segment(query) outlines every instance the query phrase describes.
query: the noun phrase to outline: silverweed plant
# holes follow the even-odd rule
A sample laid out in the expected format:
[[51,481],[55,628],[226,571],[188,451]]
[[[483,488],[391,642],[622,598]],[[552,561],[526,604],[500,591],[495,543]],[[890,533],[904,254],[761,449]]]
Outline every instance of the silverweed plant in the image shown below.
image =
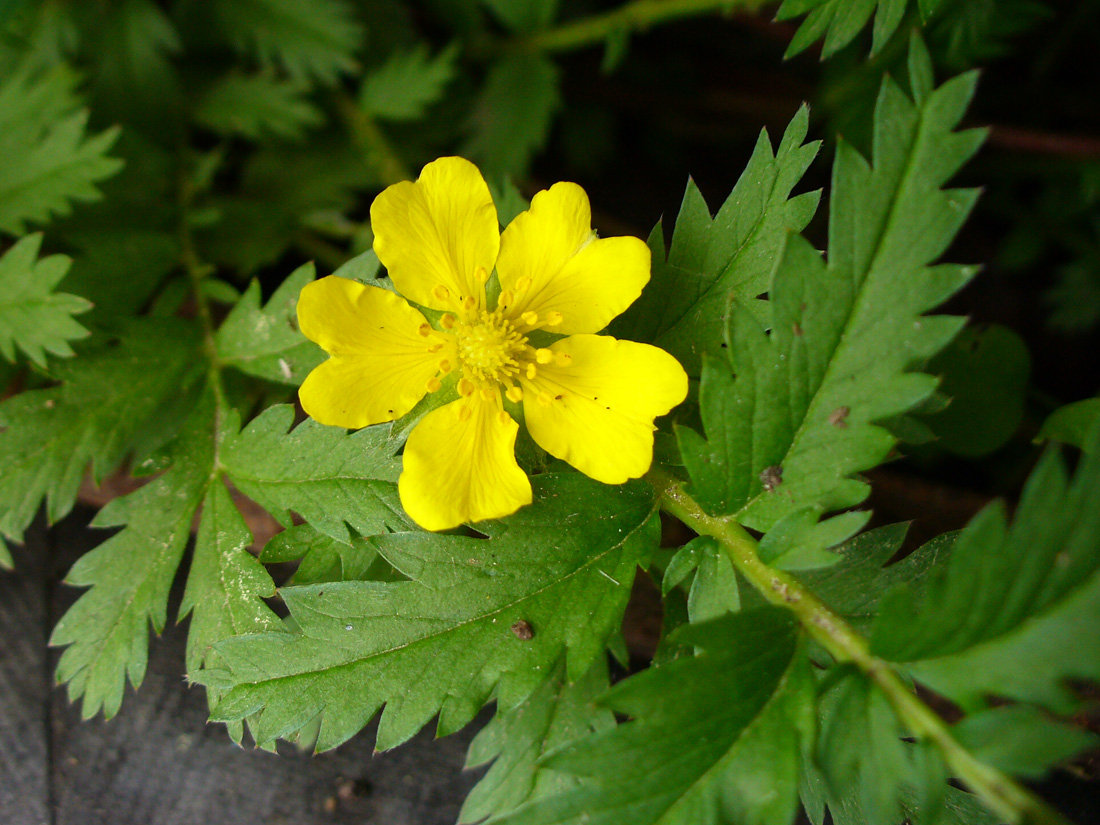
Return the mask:
[[[85,590],[53,628],[58,680],[87,717],[125,713],[126,684],[141,689],[151,639],[167,625],[172,584],[183,587],[175,621],[187,621],[186,673],[228,738],[272,751],[280,738],[320,752],[341,745],[378,717],[376,748],[396,748],[430,723],[442,737],[486,717],[467,764],[488,767],[461,809],[460,822],[502,825],[783,825],[804,814],[815,825],[1065,823],[1033,783],[1100,745],[1088,704],[1100,679],[1100,399],[1052,391],[1030,377],[1028,333],[940,311],[963,290],[1009,289],[1007,272],[1033,275],[1035,322],[1088,336],[1100,314],[1096,143],[986,125],[970,106],[1022,108],[1036,84],[997,85],[997,61],[1028,61],[1022,38],[1062,44],[1096,16],[1084,2],[1069,24],[1039,2],[927,0],[629,0],[625,3],[543,0],[12,0],[0,4],[0,368],[0,565],[42,508],[54,523],[105,478],[131,481],[91,522],[115,531],[71,567],[66,583]],[[692,89],[693,67],[713,58],[690,38],[710,39],[746,80],[791,71],[809,105],[763,108],[746,147],[741,126],[712,138],[739,173],[716,213],[702,193],[717,179],[685,165],[694,117],[719,100]],[[961,467],[989,502],[942,536],[908,543],[906,525],[872,518],[885,472],[933,475]],[[641,239],[629,229],[665,177],[692,174],[678,214]],[[660,637],[628,650],[623,630],[627,601],[647,584],[662,613]],[[989,145],[1038,151],[1045,160],[1025,169],[974,155]],[[998,239],[948,252],[974,210]],[[240,506],[251,498],[281,529],[261,544]],[[1062,58],[1044,44],[1034,56],[1037,78]],[[618,77],[643,95],[599,96]],[[942,262],[974,250],[991,269]],[[907,519],[933,516],[928,499],[912,498]],[[623,169],[618,193],[599,169]],[[1096,373],[1081,345],[1081,381]]]

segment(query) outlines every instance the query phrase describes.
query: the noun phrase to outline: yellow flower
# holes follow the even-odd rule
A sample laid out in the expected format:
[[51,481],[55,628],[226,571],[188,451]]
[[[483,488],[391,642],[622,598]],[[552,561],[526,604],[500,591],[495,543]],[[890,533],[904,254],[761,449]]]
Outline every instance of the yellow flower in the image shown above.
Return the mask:
[[[332,356],[308,375],[299,392],[304,411],[320,423],[355,428],[394,420],[408,413],[427,393],[440,390],[444,376],[456,372],[458,398],[426,415],[411,432],[404,450],[398,493],[409,516],[428,530],[444,530],[466,522],[506,516],[532,500],[531,485],[513,456],[518,425],[506,409],[521,410],[530,434],[540,447],[602,483],[618,484],[646,473],[652,461],[654,421],[685,399],[688,379],[676,359],[657,347],[595,335],[637,298],[649,278],[649,247],[634,237],[598,239],[592,230],[588,197],[579,185],[561,182],[535,195],[529,210],[516,217],[501,235],[491,193],[476,166],[453,156],[428,163],[417,181],[391,185],[372,203],[371,214],[375,249],[396,290],[412,302],[443,313],[434,324],[395,292],[330,275],[304,287],[298,306],[300,329]],[[532,344],[530,335],[540,330],[563,336],[541,348]],[[491,302],[485,287],[495,268],[500,295]]]

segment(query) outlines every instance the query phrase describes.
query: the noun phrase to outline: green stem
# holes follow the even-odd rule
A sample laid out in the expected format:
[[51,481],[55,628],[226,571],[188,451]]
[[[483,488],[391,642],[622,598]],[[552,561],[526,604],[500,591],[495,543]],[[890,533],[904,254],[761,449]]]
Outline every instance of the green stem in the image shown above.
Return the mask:
[[954,739],[947,724],[914,693],[890,663],[871,655],[865,639],[791,575],[767,566],[757,556],[757,541],[734,519],[709,516],[683,488],[683,483],[659,470],[653,470],[647,478],[659,493],[662,509],[678,518],[701,535],[707,535],[720,542],[738,570],[768,601],[792,611],[809,634],[838,661],[854,664],[881,690],[912,734],[933,743],[956,775],[995,813],[1010,823],[1046,823],[1050,825],[1065,825],[1064,817],[1005,774],[977,759]]
[[632,0],[617,9],[533,34],[518,41],[516,45],[522,49],[549,53],[573,50],[602,42],[615,32],[644,30],[652,25],[671,20],[719,11],[728,13],[735,9],[754,10],[764,4],[761,0]]

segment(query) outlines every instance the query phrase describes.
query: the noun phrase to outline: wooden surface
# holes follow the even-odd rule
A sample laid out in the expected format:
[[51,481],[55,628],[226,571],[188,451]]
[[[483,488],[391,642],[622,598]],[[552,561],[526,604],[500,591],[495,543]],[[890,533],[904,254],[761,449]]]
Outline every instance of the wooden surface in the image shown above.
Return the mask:
[[52,681],[57,652],[46,650],[48,629],[81,591],[57,584],[72,561],[108,534],[84,528],[91,513],[85,510],[47,532],[38,526],[28,533],[26,546],[15,548],[17,571],[0,573],[0,823],[6,825],[305,825],[352,823],[387,825],[448,825],[455,822],[461,802],[480,774],[462,771],[465,749],[477,726],[437,742],[429,729],[396,751],[373,756],[373,730],[367,730],[337,750],[314,757],[283,745],[278,755],[238,748],[218,725],[206,725],[206,703],[201,689],[188,689],[183,678],[185,627],[171,627],[151,645],[148,672],[140,691],[129,691],[118,716],[107,723],[101,717],[81,723],[78,709]]

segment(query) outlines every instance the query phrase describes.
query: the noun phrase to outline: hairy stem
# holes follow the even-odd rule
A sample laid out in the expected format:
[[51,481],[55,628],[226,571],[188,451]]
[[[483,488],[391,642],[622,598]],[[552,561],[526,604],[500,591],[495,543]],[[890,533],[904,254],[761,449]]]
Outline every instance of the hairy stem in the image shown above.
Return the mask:
[[656,469],[647,478],[658,491],[662,509],[678,518],[698,533],[716,539],[723,547],[737,569],[768,601],[792,611],[809,634],[839,662],[848,662],[856,666],[880,689],[911,733],[936,745],[953,772],[994,812],[1010,823],[1066,825],[1060,814],[1005,774],[977,759],[954,739],[947,724],[914,693],[890,663],[871,655],[865,639],[792,576],[763,564],[757,554],[757,541],[733,519],[709,516],[683,488],[683,483]]
[[761,0],[633,0],[614,10],[536,33],[521,39],[517,45],[524,49],[543,52],[559,52],[573,50],[602,42],[615,32],[644,30],[652,25],[676,19],[720,11],[728,13],[734,10],[754,10],[763,4]]

